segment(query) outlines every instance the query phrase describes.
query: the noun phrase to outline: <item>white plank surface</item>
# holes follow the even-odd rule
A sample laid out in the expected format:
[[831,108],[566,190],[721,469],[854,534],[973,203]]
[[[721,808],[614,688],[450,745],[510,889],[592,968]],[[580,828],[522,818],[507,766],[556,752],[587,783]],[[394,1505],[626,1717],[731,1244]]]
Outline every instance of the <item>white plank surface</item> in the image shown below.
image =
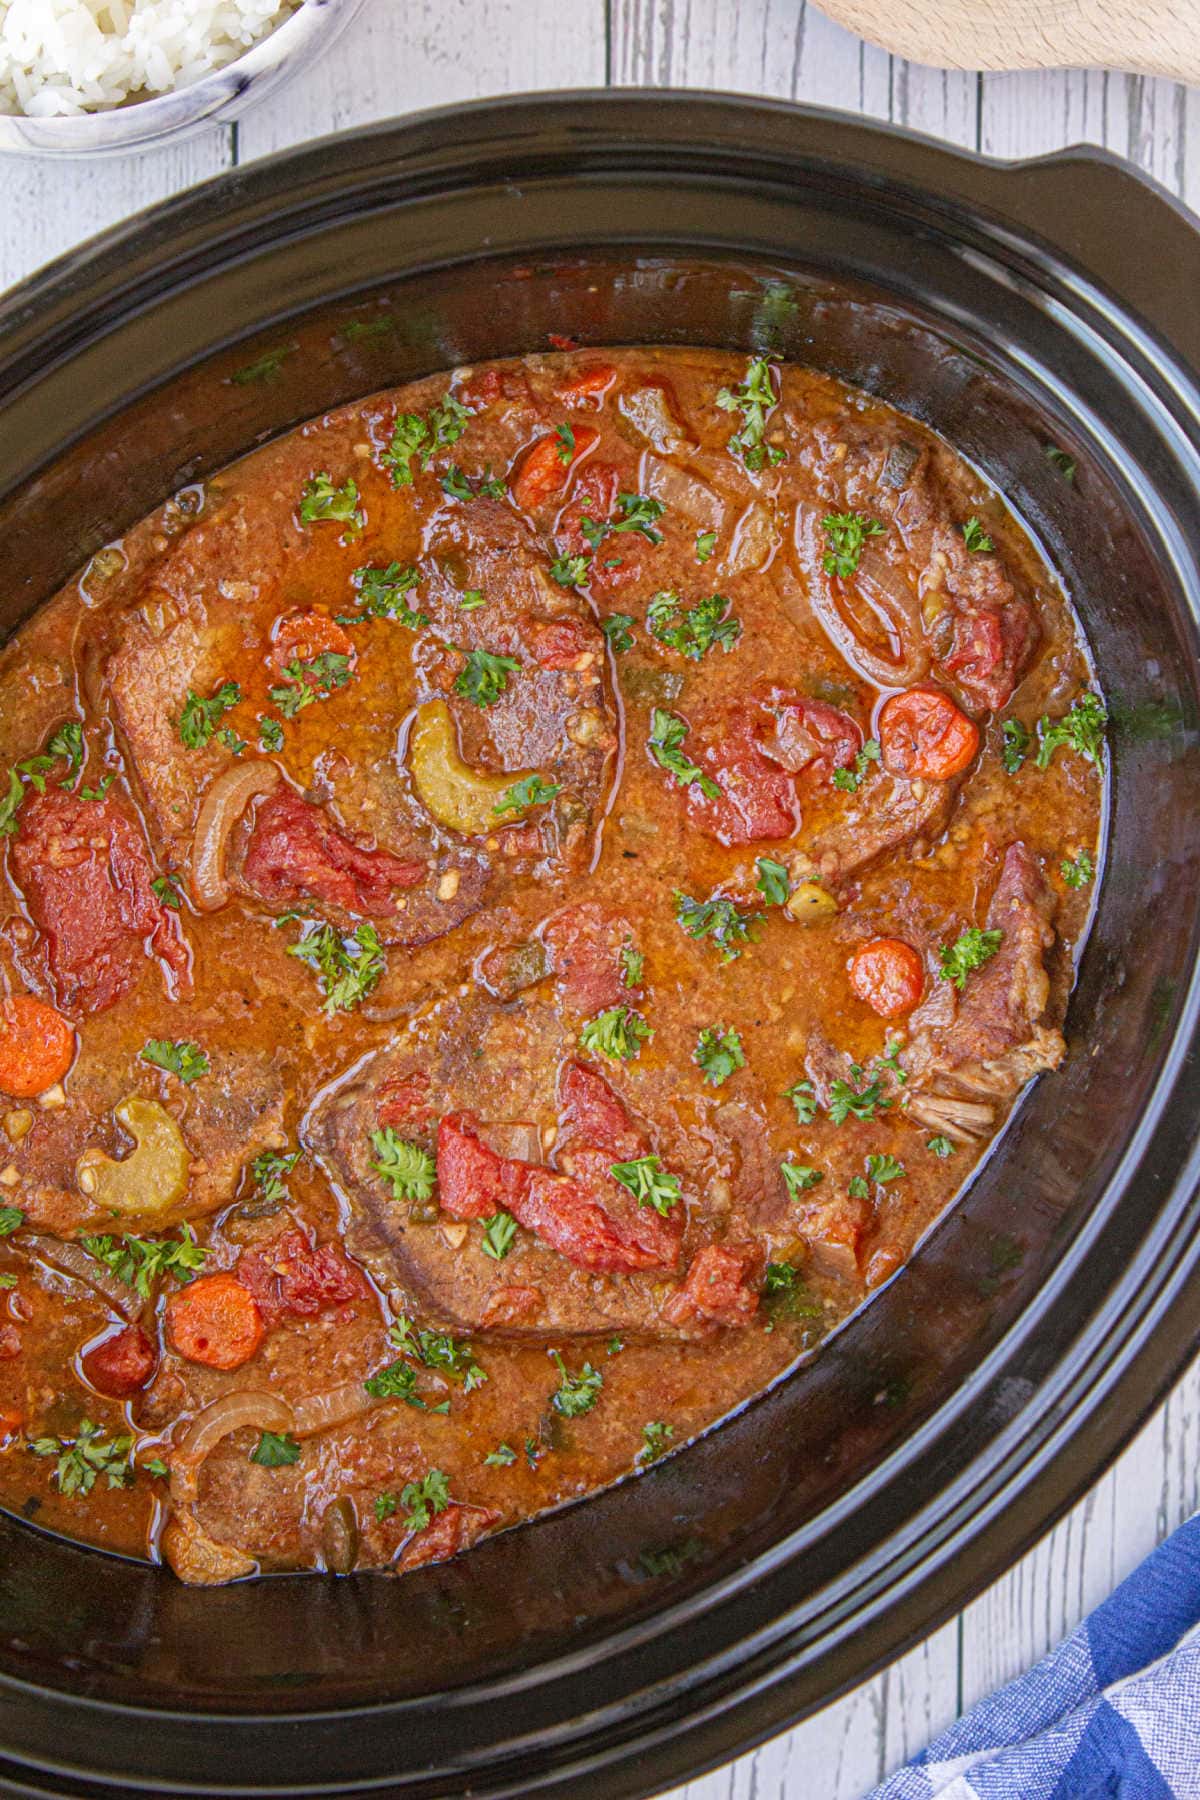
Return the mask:
[[[246,116],[235,131],[216,128],[178,148],[139,158],[86,165],[0,160],[0,288],[100,227],[224,167],[313,136],[416,107],[530,88],[603,84],[692,86],[758,92],[864,112],[997,156],[1036,155],[1079,140],[1100,143],[1131,158],[1191,205],[1200,207],[1200,93],[1168,82],[1104,72],[977,76],[911,66],[857,41],[801,0],[392,0],[373,0],[328,58]],[[1069,1631],[1164,1534],[1200,1505],[1200,1364],[1193,1367],[1115,1467],[1041,1544],[959,1618],[845,1700],[733,1764],[675,1791],[669,1800],[855,1800],[981,1695],[1025,1668]]]

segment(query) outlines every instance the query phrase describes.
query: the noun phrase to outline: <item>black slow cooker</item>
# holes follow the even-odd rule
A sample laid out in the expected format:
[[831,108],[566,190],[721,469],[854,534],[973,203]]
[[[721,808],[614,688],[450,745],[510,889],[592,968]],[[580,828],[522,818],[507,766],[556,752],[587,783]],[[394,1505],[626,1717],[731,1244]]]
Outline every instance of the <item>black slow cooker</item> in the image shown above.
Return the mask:
[[1090,151],[1001,166],[827,112],[687,93],[583,93],[479,104],[349,134],[228,174],[93,241],[0,302],[0,621],[12,629],[97,549],[181,486],[322,409],[435,369],[546,348],[551,332],[587,343],[703,343],[808,361],[920,416],[974,461],[1031,527],[1077,603],[1111,709],[1113,774],[1103,882],[1067,1025],[1073,1054],[1053,1084],[1035,1088],[970,1188],[903,1270],[811,1361],[656,1471],[488,1542],[461,1560],[404,1577],[283,1575],[207,1592],[0,1515],[0,1784],[8,1795],[626,1796],[647,1794],[732,1755],[856,1684],[959,1607],[1025,1549],[1095,1479],[1185,1363],[1200,1322],[1200,1050],[1197,931],[1200,920],[1200,309],[1200,235],[1167,196],[1117,161]]

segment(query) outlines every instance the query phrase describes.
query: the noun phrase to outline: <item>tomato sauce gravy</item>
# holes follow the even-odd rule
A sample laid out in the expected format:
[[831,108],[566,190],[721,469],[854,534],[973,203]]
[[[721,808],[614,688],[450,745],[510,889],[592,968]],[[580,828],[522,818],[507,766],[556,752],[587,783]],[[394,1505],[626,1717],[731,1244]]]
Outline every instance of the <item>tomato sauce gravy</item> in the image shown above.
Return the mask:
[[795,1363],[898,1269],[994,1140],[1026,1084],[1062,1063],[1064,1010],[1100,862],[1104,707],[1067,599],[1002,498],[927,428],[820,373],[710,349],[567,350],[430,377],[313,420],[161,506],[40,610],[0,654],[0,1503],[44,1525],[211,1584],[279,1568],[414,1568],[669,1456]]

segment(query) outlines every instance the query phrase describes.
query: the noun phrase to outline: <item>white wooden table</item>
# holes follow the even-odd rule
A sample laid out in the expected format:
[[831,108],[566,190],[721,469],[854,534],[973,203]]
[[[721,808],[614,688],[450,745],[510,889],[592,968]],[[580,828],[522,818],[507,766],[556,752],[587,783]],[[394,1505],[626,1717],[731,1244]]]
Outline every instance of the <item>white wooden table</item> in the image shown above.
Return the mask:
[[[893,121],[1002,158],[1035,154],[1087,139],[1128,156],[1193,206],[1200,208],[1200,91],[1161,81],[1102,72],[1004,76],[947,73],[908,64],[853,39],[803,0],[372,0],[326,61],[241,120],[165,152],[89,166],[0,159],[0,289],[111,221],[234,164],[332,130],[430,105],[532,88],[615,85],[672,85],[747,91],[820,103]],[[1200,1368],[1197,1363],[1111,1471],[1036,1549],[962,1614],[886,1671],[822,1714],[738,1761],[675,1792],[676,1800],[854,1800],[984,1694],[1031,1664],[1079,1622],[1162,1536],[1200,1505]]]

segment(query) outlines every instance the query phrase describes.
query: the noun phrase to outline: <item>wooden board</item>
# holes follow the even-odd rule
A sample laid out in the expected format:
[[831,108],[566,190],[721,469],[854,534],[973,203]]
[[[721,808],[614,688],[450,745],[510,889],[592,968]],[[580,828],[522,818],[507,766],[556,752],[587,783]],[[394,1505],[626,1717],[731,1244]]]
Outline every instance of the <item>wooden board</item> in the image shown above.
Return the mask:
[[[889,120],[998,157],[1039,154],[1079,140],[1100,143],[1130,158],[1191,204],[1200,207],[1200,93],[1161,79],[1096,72],[983,75],[912,66],[852,37],[801,0],[447,0],[373,0],[321,67],[302,75],[231,129],[214,129],[172,151],[91,165],[0,161],[0,288],[104,225],[233,163],[333,130],[421,106],[522,89],[603,84],[721,88],[797,98]],[[1093,1492],[1036,1549],[955,1621],[842,1702],[735,1763],[677,1790],[670,1800],[855,1800],[982,1694],[1021,1671],[1067,1633],[1164,1534],[1200,1505],[1200,1369],[1197,1365]]]

